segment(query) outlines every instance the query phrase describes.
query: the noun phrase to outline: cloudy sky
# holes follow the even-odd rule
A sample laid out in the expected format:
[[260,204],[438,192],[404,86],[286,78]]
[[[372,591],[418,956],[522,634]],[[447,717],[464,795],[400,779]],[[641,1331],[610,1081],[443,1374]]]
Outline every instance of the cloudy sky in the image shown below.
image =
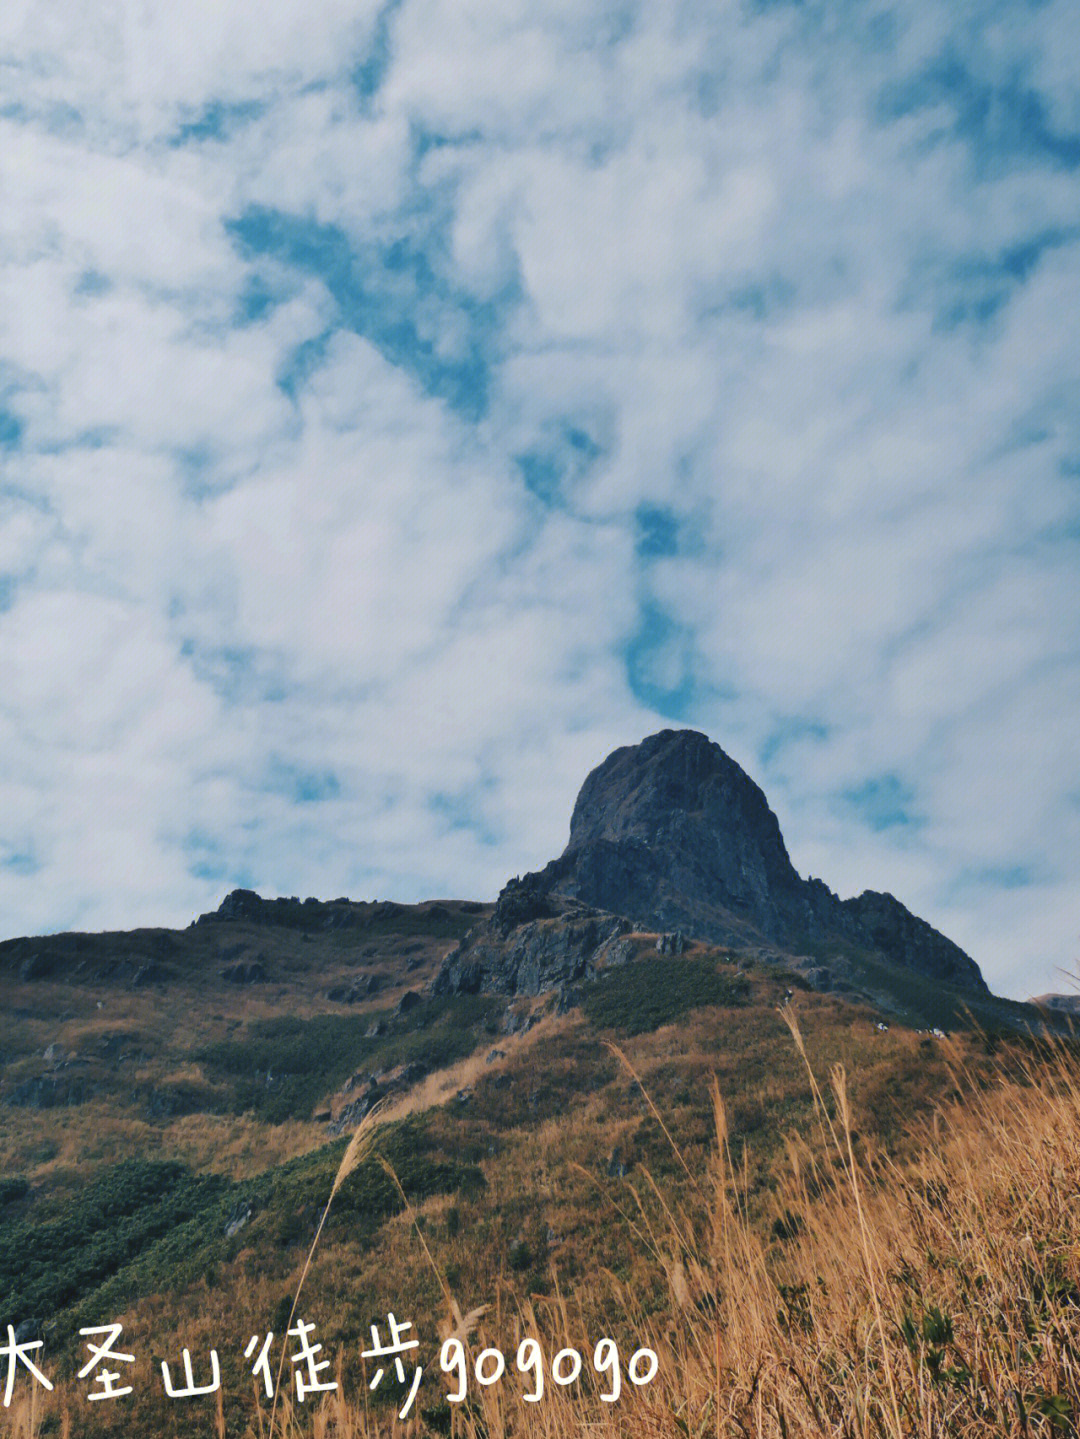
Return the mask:
[[240,884],[271,894],[484,898],[562,849],[578,784],[611,748],[670,725],[706,730],[766,788],[798,868],[847,894],[888,888],[969,950],[1001,993],[1062,989],[1080,959],[1080,36],[1073,0],[1026,4],[602,4],[587,0],[101,0],[9,0],[0,11],[0,934],[186,922]]

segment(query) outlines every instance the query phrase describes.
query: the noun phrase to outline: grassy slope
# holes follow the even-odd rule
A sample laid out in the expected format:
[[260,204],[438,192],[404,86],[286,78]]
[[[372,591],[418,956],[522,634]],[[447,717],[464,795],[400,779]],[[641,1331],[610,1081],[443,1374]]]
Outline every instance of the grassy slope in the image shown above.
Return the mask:
[[[42,1070],[41,1040],[96,1057],[86,1069],[100,1091],[90,1102],[43,1111],[0,1109],[6,1192],[0,1243],[0,1318],[48,1317],[60,1373],[78,1351],[68,1341],[77,1325],[121,1319],[144,1368],[127,1408],[93,1416],[92,1424],[130,1434],[170,1432],[180,1422],[176,1407],[161,1404],[149,1360],[204,1341],[221,1349],[227,1387],[237,1400],[249,1390],[238,1359],[250,1334],[280,1328],[346,1141],[329,1142],[310,1116],[349,1075],[409,1062],[448,1071],[450,1102],[415,1112],[433,1093],[399,1097],[377,1142],[417,1212],[412,1226],[391,1178],[374,1158],[351,1175],[338,1194],[305,1290],[304,1312],[320,1323],[320,1338],[353,1366],[370,1324],[390,1310],[414,1318],[430,1356],[443,1303],[440,1284],[415,1232],[464,1308],[487,1303],[505,1315],[576,1292],[595,1297],[601,1274],[632,1289],[643,1321],[666,1311],[671,1299],[646,1236],[666,1220],[651,1185],[655,1182],[673,1206],[686,1201],[716,1144],[709,1078],[716,1075],[727,1102],[743,1212],[762,1235],[784,1235],[788,1211],[782,1185],[786,1131],[811,1126],[813,1108],[806,1072],[778,1011],[791,980],[780,970],[738,971],[722,953],[702,948],[682,959],[640,958],[586,990],[584,1008],[509,1037],[498,1033],[498,1007],[481,1000],[446,1001],[396,1015],[395,998],[433,973],[447,935],[425,935],[412,914],[407,933],[332,938],[341,960],[312,984],[315,965],[302,934],[256,935],[273,980],[244,990],[216,980],[212,948],[200,969],[171,982],[167,1007],[156,992],[110,991],[104,1019],[92,986],[36,982],[16,988],[3,1035],[5,1089]],[[874,1012],[827,996],[795,996],[816,1069],[846,1065],[859,1144],[899,1143],[904,1120],[947,1096],[951,1078],[940,1042],[898,1028],[877,1032]],[[385,975],[386,987],[369,1005],[329,1005],[323,991],[341,979],[371,971]],[[172,1085],[221,1112],[149,1117],[146,1097]],[[963,1040],[960,1051],[977,1070],[985,1062],[979,1040]],[[82,1400],[79,1433],[90,1433],[91,1416]],[[662,1132],[658,1113],[680,1147],[679,1159]],[[267,1068],[285,1082],[258,1086]],[[602,1041],[619,1044],[631,1070]],[[386,1032],[366,1035],[379,1016]]]

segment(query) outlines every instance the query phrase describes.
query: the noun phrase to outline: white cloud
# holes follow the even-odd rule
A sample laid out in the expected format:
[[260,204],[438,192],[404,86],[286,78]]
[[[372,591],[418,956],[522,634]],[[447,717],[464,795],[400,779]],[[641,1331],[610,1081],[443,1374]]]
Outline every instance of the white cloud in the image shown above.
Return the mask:
[[[236,3],[86,7],[10,4],[0,17],[0,60],[7,88],[0,240],[0,561],[0,900],[7,930],[183,920],[239,877],[289,893],[485,893],[562,847],[574,792],[591,763],[663,723],[639,682],[674,692],[690,658],[695,688],[679,717],[708,731],[747,765],[777,806],[796,862],[840,889],[888,888],[956,936],[1011,993],[1049,988],[1074,954],[1079,773],[1069,727],[1077,702],[1077,299],[1077,92],[1068,6],[997,5],[982,23],[905,3],[824,19],[796,8],[688,5],[673,10],[406,0],[396,8],[339,0],[319,8],[274,0],[259,15]],[[847,796],[892,774],[913,821],[876,828]],[[638,506],[668,511],[677,554],[636,558]],[[668,617],[675,640],[639,655],[635,694],[627,654],[647,612]],[[270,211],[291,217],[286,240],[266,225],[234,223]],[[488,392],[476,415],[463,400],[470,378]],[[379,85],[365,97],[357,68],[373,59]]]

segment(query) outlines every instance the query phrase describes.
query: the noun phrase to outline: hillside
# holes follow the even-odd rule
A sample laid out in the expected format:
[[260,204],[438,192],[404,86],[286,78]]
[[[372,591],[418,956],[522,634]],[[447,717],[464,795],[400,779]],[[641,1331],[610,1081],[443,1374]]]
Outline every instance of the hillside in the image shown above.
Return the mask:
[[[252,1335],[285,1329],[297,1284],[351,1134],[370,1123],[375,1149],[339,1182],[300,1304],[358,1401],[361,1346],[390,1311],[413,1320],[430,1366],[417,1406],[434,1432],[451,1423],[434,1362],[448,1292],[463,1312],[487,1305],[486,1333],[505,1348],[527,1321],[542,1330],[603,1322],[624,1348],[667,1313],[669,1276],[647,1240],[692,1201],[716,1148],[714,1075],[724,1097],[742,1219],[776,1249],[793,1224],[785,1188],[792,1130],[807,1134],[814,1164],[828,1151],[805,1066],[785,1020],[794,1011],[816,1073],[844,1065],[859,1156],[915,1153],[909,1122],[955,1095],[959,1065],[976,1088],[1041,1051],[1052,1015],[991,997],[974,962],[888,895],[844,901],[794,872],[765,797],[719,748],[694,733],[667,731],[612,757],[585,780],[565,854],[540,872],[510,881],[494,905],[447,899],[416,905],[264,898],[238,890],[186,929],[16,939],[0,944],[4,1004],[0,1032],[0,1319],[44,1340],[43,1354],[80,1433],[190,1434],[188,1410],[161,1395],[160,1359],[219,1349],[228,1434],[256,1423],[244,1346]],[[75,1377],[79,1327],[122,1321],[138,1375],[125,1405],[89,1405]],[[364,1400],[388,1423],[401,1394],[384,1387]]]

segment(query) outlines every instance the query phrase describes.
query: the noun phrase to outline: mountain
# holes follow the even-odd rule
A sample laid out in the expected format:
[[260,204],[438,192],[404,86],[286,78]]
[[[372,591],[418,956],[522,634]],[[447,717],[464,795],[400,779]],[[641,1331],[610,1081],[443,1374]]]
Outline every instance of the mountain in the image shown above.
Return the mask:
[[1074,993],[1048,993],[1032,998],[1029,1002],[1033,1005],[1053,1011],[1075,1015],[1080,1013],[1080,994]]
[[[0,943],[0,971],[23,980],[154,988],[192,983],[284,996],[293,976],[303,973],[326,1002],[359,1005],[404,983],[411,1002],[465,995],[517,998],[551,994],[559,1013],[582,1003],[584,986],[640,955],[645,934],[662,955],[705,944],[749,963],[777,965],[811,989],[846,996],[918,1025],[961,1024],[968,1013],[984,1022],[1029,1025],[1039,1011],[993,998],[974,959],[890,894],[870,891],[842,900],[821,879],[800,877],[791,862],[778,821],[761,789],[719,745],[697,731],[667,729],[615,751],[587,775],[573,807],[566,849],[540,870],[509,879],[493,906],[462,900],[407,906],[383,901],[264,899],[252,890],[236,890],[184,931],[155,930],[18,939]],[[39,1078],[51,1094],[52,1073]]]
[[[258,1432],[249,1367],[239,1363],[248,1334],[286,1331],[303,1274],[304,1306],[329,1354],[343,1355],[353,1394],[369,1395],[351,1364],[372,1321],[392,1311],[414,1320],[426,1354],[439,1354],[442,1298],[429,1258],[471,1316],[506,1299],[552,1315],[601,1293],[607,1276],[662,1307],[638,1215],[651,1225],[649,1192],[690,1200],[713,1152],[716,1117],[709,1080],[720,1082],[742,1198],[768,1246],[782,1248],[799,1228],[775,1181],[794,1124],[816,1133],[804,1062],[784,1021],[794,1015],[817,1073],[841,1066],[851,1077],[854,1133],[889,1144],[951,1089],[953,1065],[984,1075],[1001,1052],[1025,1061],[1048,1032],[1068,1035],[1072,1016],[993,998],[969,957],[886,894],[845,900],[795,872],[762,790],[716,745],[693,731],[665,731],[611,755],[587,777],[574,808],[566,850],[539,872],[510,879],[494,904],[440,898],[417,904],[265,897],[241,888],[185,928],[19,938],[0,943],[0,1329],[11,1321],[58,1375],[80,1351],[79,1328],[120,1320],[142,1360],[220,1342],[229,1433]],[[189,1409],[165,1401],[154,1364],[110,1415],[93,1417],[100,1439],[177,1439],[190,1431]],[[446,1436],[454,1427],[434,1374],[420,1413],[427,1433]],[[389,1433],[398,1405],[366,1411],[352,1433]],[[348,1138],[374,1111],[378,1152],[360,1158]],[[606,1202],[625,1182],[637,1203]],[[55,1413],[41,1432],[64,1431]],[[308,1264],[317,1231],[323,1253]]]
[[676,932],[763,958],[787,962],[817,988],[855,991],[881,1001],[895,979],[917,979],[983,997],[990,993],[975,960],[890,894],[870,891],[843,901],[819,879],[802,879],[791,864],[777,819],[760,788],[720,746],[694,730],[664,730],[635,745],[617,749],[587,776],[574,805],[567,848],[540,871],[513,880],[502,890],[487,928],[469,935],[447,959],[436,983],[437,992],[534,992],[589,977],[592,953],[631,927]]

